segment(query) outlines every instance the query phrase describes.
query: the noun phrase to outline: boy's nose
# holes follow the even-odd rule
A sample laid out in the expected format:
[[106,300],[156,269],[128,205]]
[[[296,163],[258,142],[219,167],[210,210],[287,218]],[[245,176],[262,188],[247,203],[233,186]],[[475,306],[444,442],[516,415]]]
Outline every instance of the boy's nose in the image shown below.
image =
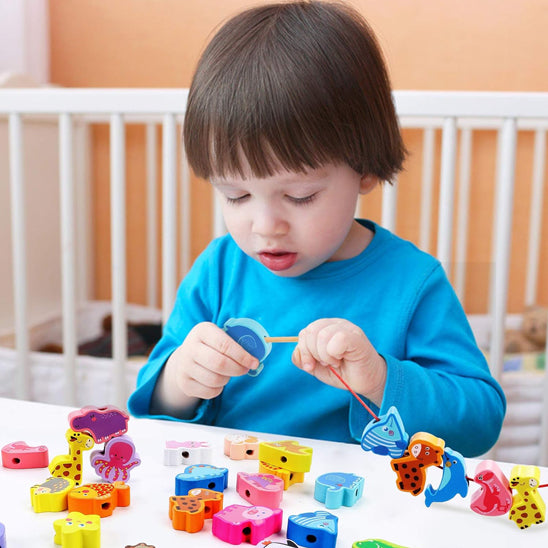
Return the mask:
[[258,208],[254,216],[252,229],[254,233],[262,237],[281,236],[287,233],[290,224],[280,215],[274,211],[270,211],[265,208]]

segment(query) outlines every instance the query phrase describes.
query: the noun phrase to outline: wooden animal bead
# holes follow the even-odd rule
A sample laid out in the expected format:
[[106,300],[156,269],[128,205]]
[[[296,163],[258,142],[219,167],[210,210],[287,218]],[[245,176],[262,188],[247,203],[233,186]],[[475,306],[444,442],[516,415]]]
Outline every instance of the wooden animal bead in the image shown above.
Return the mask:
[[512,468],[509,484],[511,488],[517,491],[513,496],[512,506],[510,510],[509,519],[515,522],[517,526],[523,529],[535,524],[541,524],[545,519],[545,504],[537,489],[540,483],[540,470],[537,466],[523,465],[517,465]]
[[69,511],[76,511],[85,514],[96,514],[101,517],[106,517],[111,516],[114,510],[118,507],[127,507],[130,503],[130,489],[128,485],[123,482],[116,482],[112,483],[94,483],[81,486],[70,491],[68,495],[68,507]]
[[301,445],[296,440],[282,440],[284,441],[262,442],[259,445],[259,460],[292,472],[307,472],[310,470],[313,450],[312,448]]
[[126,433],[128,428],[129,415],[125,412],[112,405],[109,405],[104,407],[88,406],[83,407],[79,410],[71,412],[68,417],[70,426],[73,430],[87,432],[91,435],[96,443],[104,443],[112,438]]
[[70,512],[66,517],[56,520],[53,525],[55,533],[54,540],[55,544],[60,545],[64,548],[100,548],[100,517],[97,515],[86,515],[79,512]]
[[31,502],[34,512],[38,513],[45,512],[57,512],[66,510],[68,505],[67,497],[69,492],[74,488],[75,484],[74,480],[68,478],[50,477],[43,483],[30,487]]
[[284,489],[284,483],[282,479],[272,474],[251,474],[244,472],[237,473],[237,480],[236,489],[240,496],[253,505],[265,506],[271,508],[276,508],[280,507]]
[[287,527],[287,537],[303,547],[326,548],[335,548],[338,532],[338,517],[325,511],[317,511],[315,512],[305,513],[289,516]]
[[104,449],[100,451],[93,451],[90,456],[90,462],[96,473],[104,480],[109,482],[118,481],[128,482],[130,478],[130,470],[134,467],[140,465],[141,461],[139,457],[135,451],[135,447],[130,437],[126,435],[123,435],[118,437],[111,439],[106,443]]
[[408,449],[401,458],[391,460],[391,466],[397,475],[397,486],[402,491],[409,492],[415,496],[423,491],[426,479],[425,468],[432,466],[437,466],[441,465],[445,443],[442,439],[425,432],[418,432],[411,437]]
[[223,328],[225,332],[249,353],[259,361],[259,366],[254,370],[249,370],[247,374],[253,377],[257,376],[262,370],[264,361],[271,351],[272,347],[272,343],[264,341],[268,334],[264,328],[255,320],[248,318],[231,318],[225,322]]
[[386,414],[379,416],[379,420],[374,419],[367,424],[362,434],[361,443],[362,449],[381,455],[390,455],[391,458],[398,458],[403,455],[408,445],[409,437],[405,430],[402,420],[396,407],[392,406],[388,410]]
[[425,491],[425,503],[428,508],[434,502],[444,502],[450,500],[458,494],[462,497],[466,497],[468,490],[468,481],[466,477],[466,467],[464,457],[459,453],[447,447],[442,456],[442,465],[443,469],[441,481],[437,489],[435,489],[429,484]]
[[270,464],[260,461],[259,464],[259,472],[262,473],[274,475],[282,479],[284,486],[284,490],[287,490],[291,485],[304,482],[305,474],[304,472],[293,472]]
[[221,492],[227,488],[228,482],[228,469],[202,464],[188,466],[183,473],[177,474],[175,481],[175,494],[178,496],[187,495],[190,490],[194,488],[206,488]]
[[164,465],[170,466],[195,464],[211,461],[212,451],[209,442],[203,441],[188,441],[180,442],[173,440],[166,442],[164,453]]
[[211,519],[213,515],[222,509],[223,505],[223,494],[219,492],[206,489],[191,489],[187,495],[170,497],[169,506],[169,517],[172,521],[173,528],[177,530],[183,530],[193,534],[203,529],[205,519]]
[[233,460],[254,459],[258,459],[259,439],[254,436],[250,436],[243,434],[234,434],[225,436],[224,441],[224,454]]
[[252,544],[256,544],[270,535],[274,534],[281,530],[283,513],[281,509],[275,509],[259,506],[246,506],[234,504],[227,507],[213,515],[212,528],[213,535],[230,544],[239,544],[243,542],[248,542]]
[[366,539],[368,540],[358,541],[352,544],[352,548],[406,548],[406,547],[389,542],[385,540],[377,539]]
[[496,516],[505,514],[509,512],[512,505],[512,492],[507,478],[496,462],[489,460],[484,460],[477,465],[475,473],[474,482],[481,486],[472,496],[470,507],[474,512],[484,515]]
[[314,498],[320,502],[324,503],[327,509],[334,509],[338,508],[342,505],[349,507],[353,506],[361,497],[363,493],[364,483],[364,478],[351,473],[337,472],[324,474],[318,477],[315,482]]
[[52,460],[49,466],[49,470],[52,476],[59,477],[70,478],[74,480],[75,485],[80,485],[82,478],[83,452],[92,449],[94,445],[94,440],[90,435],[84,432],[77,432],[69,428],[66,432],[65,437],[69,445],[69,454],[56,456]]
[[138,543],[140,544],[132,545],[127,545],[123,548],[155,548],[155,546],[144,543]]
[[1,449],[2,457],[2,465],[7,468],[20,469],[40,468],[47,467],[49,462],[48,449],[46,446],[42,445],[34,447],[29,446],[25,441],[17,441],[6,445]]

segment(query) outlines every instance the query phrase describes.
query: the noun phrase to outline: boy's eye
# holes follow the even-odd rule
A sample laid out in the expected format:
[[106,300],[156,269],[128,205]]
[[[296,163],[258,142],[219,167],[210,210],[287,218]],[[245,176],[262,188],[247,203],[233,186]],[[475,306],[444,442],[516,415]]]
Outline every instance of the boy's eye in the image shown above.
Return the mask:
[[309,203],[313,201],[316,197],[317,193],[313,193],[313,194],[303,197],[297,197],[287,196],[288,199],[292,202],[299,205],[304,205]]
[[246,200],[249,196],[249,194],[245,194],[245,195],[234,197],[225,196],[227,203],[232,204],[237,204],[241,203]]

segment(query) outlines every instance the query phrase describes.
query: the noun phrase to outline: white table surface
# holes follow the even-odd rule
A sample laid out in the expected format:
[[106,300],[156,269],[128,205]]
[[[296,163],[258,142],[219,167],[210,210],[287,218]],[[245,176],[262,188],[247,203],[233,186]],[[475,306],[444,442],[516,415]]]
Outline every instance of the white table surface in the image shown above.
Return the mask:
[[[350,548],[355,541],[370,538],[381,538],[410,548],[525,547],[548,547],[548,522],[521,531],[507,516],[490,517],[478,515],[469,508],[472,493],[480,487],[472,482],[467,498],[457,497],[447,502],[426,507],[423,494],[414,497],[397,489],[389,458],[365,452],[357,445],[344,444],[263,434],[255,434],[263,441],[293,439],[313,448],[312,467],[303,484],[295,484],[285,491],[282,500],[283,520],[282,531],[270,539],[285,539],[288,515],[325,509],[324,505],[313,498],[315,478],[327,472],[351,472],[366,478],[363,496],[354,506],[328,510],[339,517],[337,548]],[[211,535],[211,520],[206,520],[203,531],[193,534],[173,529],[168,514],[168,498],[175,493],[175,476],[184,470],[184,466],[163,466],[164,447],[167,440],[211,442],[213,457],[209,464],[229,468],[228,487],[224,493],[224,507],[233,504],[248,504],[236,492],[236,476],[239,471],[258,472],[258,460],[232,461],[222,453],[225,434],[243,432],[184,423],[130,418],[127,434],[132,438],[143,463],[130,472],[131,503],[129,507],[116,509],[112,516],[101,519],[101,548],[119,548],[144,542],[159,548],[182,546],[202,547],[231,546]],[[0,521],[6,526],[7,548],[53,547],[53,522],[67,513],[34,513],[30,501],[30,487],[45,480],[49,475],[47,468],[15,470],[0,466]],[[68,414],[73,408],[0,398],[0,447],[12,442],[21,440],[32,446],[47,445],[50,458],[69,452],[64,436],[68,426]],[[90,464],[89,453],[84,453],[83,483],[100,481]],[[428,469],[427,482],[437,489],[442,470]],[[467,460],[467,476],[473,476],[478,461]],[[548,468],[541,468],[541,483],[548,483]],[[499,463],[507,476],[512,468],[511,464]],[[548,488],[541,490],[544,500],[548,500]],[[93,449],[103,448],[102,443]]]

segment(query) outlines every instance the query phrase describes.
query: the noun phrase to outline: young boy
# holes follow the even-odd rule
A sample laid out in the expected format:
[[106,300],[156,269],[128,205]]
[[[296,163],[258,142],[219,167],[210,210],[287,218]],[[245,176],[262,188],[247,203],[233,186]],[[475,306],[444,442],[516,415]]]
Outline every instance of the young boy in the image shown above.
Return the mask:
[[[379,415],[396,405],[408,433],[427,431],[446,440],[446,445],[470,457],[485,452],[497,441],[505,411],[505,395],[491,376],[458,301],[438,261],[370,221],[353,219],[357,199],[401,170],[405,153],[392,100],[388,74],[372,31],[358,14],[341,4],[307,1],[266,5],[243,12],[226,23],[213,38],[200,59],[190,90],[183,135],[189,163],[197,175],[210,180],[221,198],[228,235],[211,242],[180,286],[173,312],[164,329],[163,336],[140,373],[137,388],[129,399],[129,409],[136,416],[158,416],[240,429],[349,442],[358,442],[371,417],[332,374],[331,366]],[[250,318],[259,322],[270,335],[299,335],[297,345],[275,344],[259,376],[245,375],[259,363],[221,328],[229,318]]]

